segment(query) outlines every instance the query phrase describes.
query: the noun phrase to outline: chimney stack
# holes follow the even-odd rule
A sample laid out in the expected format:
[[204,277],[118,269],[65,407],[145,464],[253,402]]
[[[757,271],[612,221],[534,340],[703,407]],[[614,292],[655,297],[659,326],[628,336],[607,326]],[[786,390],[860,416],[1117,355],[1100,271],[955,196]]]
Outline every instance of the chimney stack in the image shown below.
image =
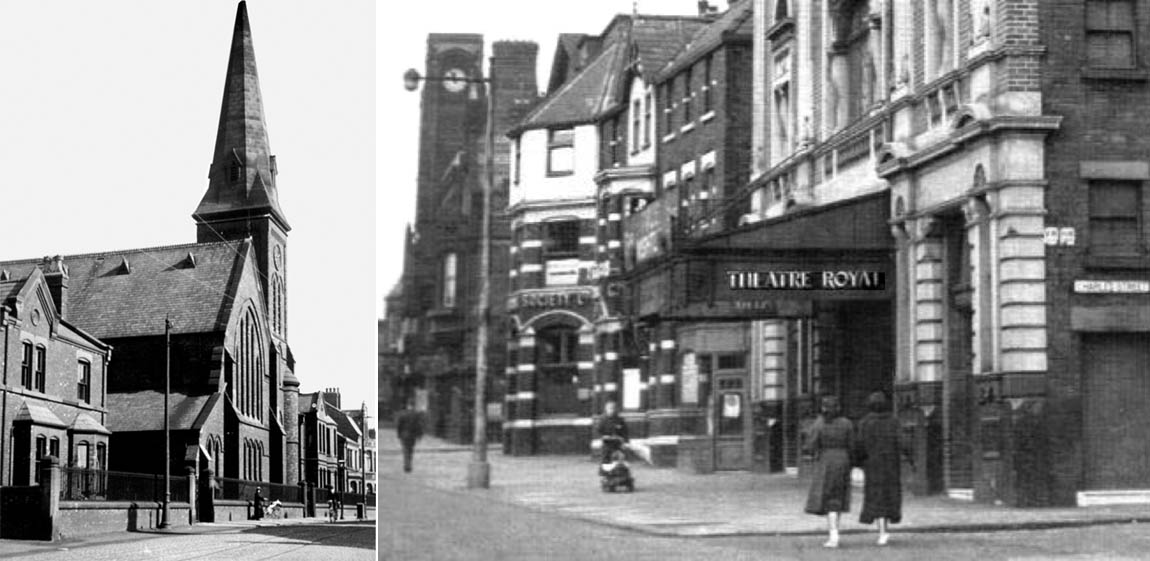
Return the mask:
[[58,314],[62,318],[66,318],[67,308],[68,275],[67,266],[64,264],[62,256],[58,255],[52,257],[45,256],[42,261],[41,268],[44,274],[46,282],[53,300],[56,305]]
[[325,397],[325,401],[337,409],[341,409],[341,397],[339,388],[328,388],[324,390]]

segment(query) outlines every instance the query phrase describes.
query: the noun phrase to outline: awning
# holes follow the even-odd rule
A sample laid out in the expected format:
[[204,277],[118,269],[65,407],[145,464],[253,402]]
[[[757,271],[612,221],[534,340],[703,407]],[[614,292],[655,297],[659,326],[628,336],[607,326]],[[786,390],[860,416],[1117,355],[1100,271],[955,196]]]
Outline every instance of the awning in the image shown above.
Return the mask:
[[895,244],[889,228],[889,195],[886,191],[842,202],[809,208],[698,240],[678,243],[675,252],[656,266],[636,274],[630,284],[634,315],[679,320],[736,320],[810,316],[819,302],[893,299],[895,278]]

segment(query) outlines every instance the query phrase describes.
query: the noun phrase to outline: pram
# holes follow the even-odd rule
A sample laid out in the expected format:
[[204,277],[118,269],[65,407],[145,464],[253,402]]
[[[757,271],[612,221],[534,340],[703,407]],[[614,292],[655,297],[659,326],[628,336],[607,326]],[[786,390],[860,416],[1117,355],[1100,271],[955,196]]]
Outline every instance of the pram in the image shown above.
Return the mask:
[[603,437],[603,450],[604,460],[599,469],[601,487],[604,492],[613,492],[620,488],[630,493],[634,491],[634,480],[622,449],[622,441],[619,437]]

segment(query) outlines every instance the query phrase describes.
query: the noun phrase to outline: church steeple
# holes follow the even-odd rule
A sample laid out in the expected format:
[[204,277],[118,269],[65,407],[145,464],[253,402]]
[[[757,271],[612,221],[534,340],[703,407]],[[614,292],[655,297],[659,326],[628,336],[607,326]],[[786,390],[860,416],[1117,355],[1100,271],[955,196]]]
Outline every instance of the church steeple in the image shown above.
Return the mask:
[[214,152],[209,172],[209,186],[193,217],[202,230],[211,223],[270,216],[285,232],[291,230],[279,205],[275,182],[276,172],[275,158],[270,152],[249,21],[245,2],[241,1],[237,10]]

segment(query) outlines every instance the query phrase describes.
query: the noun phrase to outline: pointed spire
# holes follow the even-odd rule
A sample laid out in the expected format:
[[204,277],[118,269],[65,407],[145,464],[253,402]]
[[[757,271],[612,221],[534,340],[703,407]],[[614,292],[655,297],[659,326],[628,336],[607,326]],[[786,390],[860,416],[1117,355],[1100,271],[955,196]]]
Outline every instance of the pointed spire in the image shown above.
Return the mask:
[[287,231],[286,220],[279,206],[275,182],[276,169],[275,160],[270,151],[249,21],[245,2],[241,1],[238,6],[229,58],[213,159],[209,172],[209,186],[194,215],[197,222],[209,221],[214,218],[271,214]]

